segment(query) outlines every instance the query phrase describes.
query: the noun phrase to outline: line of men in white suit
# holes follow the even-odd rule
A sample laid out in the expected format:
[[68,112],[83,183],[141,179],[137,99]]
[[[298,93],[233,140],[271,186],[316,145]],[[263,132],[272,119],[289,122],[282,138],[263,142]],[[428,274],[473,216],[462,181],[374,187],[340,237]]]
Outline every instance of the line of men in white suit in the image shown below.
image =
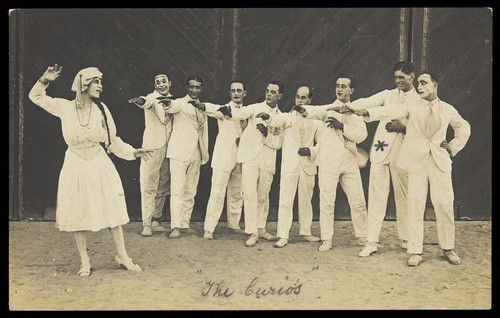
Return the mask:
[[[264,101],[242,107],[246,93],[244,82],[232,81],[230,88],[231,101],[225,105],[199,102],[199,96],[203,88],[203,79],[198,76],[189,77],[186,84],[188,94],[184,98],[173,99],[164,93],[150,99],[156,113],[162,108],[165,114],[157,116],[163,123],[170,113],[173,118],[172,130],[165,156],[170,160],[171,204],[171,238],[179,238],[182,229],[188,229],[199,178],[200,166],[208,161],[208,134],[207,115],[217,118],[219,129],[212,160],[212,181],[204,228],[204,239],[212,239],[224,205],[224,196],[227,201],[227,226],[238,232],[243,204],[245,211],[245,231],[249,236],[244,245],[253,246],[261,239],[276,241],[274,247],[281,248],[287,245],[293,216],[293,201],[298,191],[299,234],[307,242],[323,241],[317,250],[323,252],[332,249],[335,198],[338,182],[347,195],[357,244],[365,246],[358,256],[366,257],[377,251],[379,237],[386,210],[391,178],[395,196],[398,234],[401,244],[411,255],[407,265],[416,266],[422,262],[423,242],[423,216],[427,192],[427,182],[431,183],[431,197],[435,210],[440,245],[450,263],[459,265],[461,261],[454,251],[453,191],[451,181],[451,157],[463,148],[470,135],[470,126],[451,105],[437,99],[438,81],[433,74],[423,73],[419,78],[418,93],[413,86],[414,68],[411,62],[401,61],[394,66],[395,89],[383,91],[370,97],[349,101],[355,86],[354,79],[344,74],[336,79],[336,99],[332,104],[312,106],[312,90],[306,86],[299,87],[296,93],[296,104],[289,113],[281,113],[277,105],[284,93],[284,86],[275,80],[267,83]],[[283,153],[281,167],[277,238],[265,230],[269,209],[269,193],[276,168],[276,151],[281,148]],[[374,136],[370,154],[371,165],[367,208],[359,169],[365,165],[367,160],[356,146],[367,137],[366,122],[380,120]],[[320,193],[320,238],[311,234],[312,212],[311,200],[313,193],[317,165]],[[426,100],[437,104],[435,131],[422,137],[421,126],[430,121],[417,111]],[[149,237],[152,225],[148,215],[159,215],[157,210],[142,215],[145,234]],[[446,143],[446,129],[449,124],[454,129],[455,138]],[[134,100],[138,106],[150,105]]]

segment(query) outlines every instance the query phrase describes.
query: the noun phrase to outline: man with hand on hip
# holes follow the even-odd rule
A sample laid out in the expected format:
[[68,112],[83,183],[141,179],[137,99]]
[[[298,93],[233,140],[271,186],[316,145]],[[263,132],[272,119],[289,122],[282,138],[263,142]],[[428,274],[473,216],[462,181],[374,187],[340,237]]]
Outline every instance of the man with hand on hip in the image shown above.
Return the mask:
[[[435,213],[439,244],[447,260],[454,265],[460,264],[461,260],[454,250],[455,246],[455,231],[453,203],[454,199],[452,180],[452,159],[466,144],[470,136],[470,124],[464,120],[453,106],[439,99],[437,94],[439,81],[434,74],[426,72],[417,77],[420,100],[400,106],[396,105],[366,109],[354,110],[355,114],[364,116],[366,121],[376,120],[388,115],[394,118],[408,118],[406,133],[397,162],[398,167],[408,172],[408,246],[407,253],[411,254],[407,266],[417,266],[422,262],[424,229],[424,217],[428,191],[430,186],[430,196]],[[446,137],[448,126],[452,126],[454,138],[448,143]]]

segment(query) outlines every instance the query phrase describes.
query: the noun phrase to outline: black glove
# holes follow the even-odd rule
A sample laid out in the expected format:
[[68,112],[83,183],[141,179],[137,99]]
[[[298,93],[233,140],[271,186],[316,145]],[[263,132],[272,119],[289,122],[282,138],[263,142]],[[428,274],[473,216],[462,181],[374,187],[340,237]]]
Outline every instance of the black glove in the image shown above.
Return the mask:
[[204,104],[197,100],[191,100],[187,102],[191,104],[194,106],[194,107],[199,109],[203,111],[205,111],[205,109],[206,109]]
[[134,97],[136,98],[132,98],[128,100],[128,103],[133,104],[141,105],[142,106],[146,103],[146,99],[145,99],[141,97]]
[[326,121],[327,125],[327,127],[337,129],[339,129],[343,131],[344,128],[344,124],[336,119],[335,117],[328,117]]
[[236,145],[239,146],[240,141],[240,137],[237,137],[235,140]]
[[268,133],[268,129],[264,124],[260,123],[259,122],[256,126],[257,129],[262,133],[264,137],[267,137]]
[[406,127],[398,120],[391,120],[391,121],[386,123],[385,127],[388,132],[393,132],[406,134]]
[[309,148],[307,147],[301,147],[300,149],[299,147],[298,154],[301,156],[311,156],[311,153]]
[[170,106],[171,104],[171,102],[173,98],[168,97],[164,96],[161,96],[156,98],[160,104],[161,103],[164,106]]
[[270,117],[270,115],[266,113],[262,112],[260,113],[259,113],[254,117],[257,118],[262,118],[264,120],[268,120]]
[[226,106],[222,106],[217,109],[220,112],[225,116],[227,116],[231,118],[232,118],[231,108],[229,106],[225,105]]
[[292,111],[294,110],[301,114],[305,112],[306,111],[304,107],[301,105],[294,105],[291,110]]

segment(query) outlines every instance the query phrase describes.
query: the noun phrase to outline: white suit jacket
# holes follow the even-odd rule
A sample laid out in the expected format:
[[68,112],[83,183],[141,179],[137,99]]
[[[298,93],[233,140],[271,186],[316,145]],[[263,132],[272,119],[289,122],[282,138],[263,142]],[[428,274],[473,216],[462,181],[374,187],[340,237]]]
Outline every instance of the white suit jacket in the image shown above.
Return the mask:
[[277,106],[274,108],[269,107],[265,101],[260,103],[251,104],[242,108],[237,109],[233,111],[231,120],[237,120],[248,119],[248,125],[241,135],[239,147],[238,146],[237,162],[242,163],[252,160],[262,153],[264,157],[265,164],[268,171],[273,174],[275,173],[276,157],[276,150],[281,148],[283,141],[283,137],[282,130],[277,128],[269,128],[267,137],[264,137],[260,131],[255,127],[259,122],[267,126],[267,123],[260,118],[254,118],[258,113],[263,112],[267,113],[273,116],[281,113]]
[[203,112],[195,108],[192,104],[187,102],[192,99],[187,94],[186,96],[172,101],[170,106],[166,108],[165,112],[174,114],[173,123],[173,129],[167,149],[167,157],[177,160],[184,161],[190,160],[198,144],[201,150],[201,164],[205,164],[209,160],[208,147],[208,128],[207,115]]
[[[319,140],[319,152],[316,162],[320,169],[332,171],[339,171],[341,165],[344,159],[344,148],[346,148],[356,156],[356,145],[366,139],[367,135],[366,125],[363,119],[359,116],[342,114],[334,111],[326,111],[331,107],[341,107],[343,103],[337,100],[331,104],[320,106],[304,106],[308,114],[306,118],[311,119],[319,119],[323,121],[321,134]],[[331,116],[344,123],[344,128],[343,132],[339,130],[327,127],[326,119]]]
[[[295,111],[288,113],[284,113],[271,117],[267,121],[269,126],[279,127],[284,129],[284,137],[282,151],[282,157],[281,172],[293,172],[299,164],[308,175],[315,175],[317,171],[315,162],[319,148],[318,144],[320,131],[323,122],[319,120],[309,120],[304,118]],[[299,156],[298,149],[302,147],[310,148],[311,156]],[[301,135],[301,124],[303,131],[303,135]]]
[[[386,123],[396,118],[389,116],[379,118],[380,121],[375,133],[370,150],[370,161],[373,163],[380,163],[386,159],[394,146],[396,151],[400,148],[404,137],[404,133],[388,132],[385,128]],[[385,90],[366,98],[362,98],[355,100],[350,103],[350,107],[354,109],[365,109],[389,105],[402,105],[406,103],[417,101],[421,98],[414,88],[407,92],[403,92],[397,88],[390,90]],[[378,144],[385,144],[388,146],[380,147]],[[401,122],[406,125],[405,121]]]
[[[240,121],[230,120],[225,119],[220,112],[216,110],[223,105],[219,105],[208,103],[204,103],[206,108],[206,112],[208,116],[218,118],[218,134],[215,143],[214,150],[212,155],[211,168],[224,171],[232,171],[236,164],[238,151],[238,147],[236,143],[236,139],[241,137],[243,131],[241,126]],[[233,113],[235,109],[242,107],[231,101],[226,105],[229,105]]]
[[162,105],[158,101],[156,98],[162,96],[156,90],[145,97],[146,101],[144,105],[137,105],[144,110],[145,122],[145,129],[143,135],[142,147],[148,149],[158,149],[164,146],[169,140],[172,130],[172,115],[165,112]]
[[451,105],[437,98],[433,102],[434,106],[437,101],[440,105],[439,116],[441,121],[439,130],[429,139],[425,136],[423,123],[419,118],[428,106],[428,101],[421,99],[419,101],[407,104],[403,108],[398,105],[394,105],[387,107],[379,107],[370,109],[368,120],[373,120],[385,116],[390,116],[408,118],[408,123],[406,135],[396,164],[402,169],[408,171],[411,166],[425,163],[430,151],[437,166],[444,172],[450,172],[452,161],[446,149],[440,147],[441,142],[446,139],[446,135],[448,126],[452,127],[454,131],[454,137],[449,143],[453,157],[464,147],[468,140],[471,132],[469,123],[463,119],[455,108]]

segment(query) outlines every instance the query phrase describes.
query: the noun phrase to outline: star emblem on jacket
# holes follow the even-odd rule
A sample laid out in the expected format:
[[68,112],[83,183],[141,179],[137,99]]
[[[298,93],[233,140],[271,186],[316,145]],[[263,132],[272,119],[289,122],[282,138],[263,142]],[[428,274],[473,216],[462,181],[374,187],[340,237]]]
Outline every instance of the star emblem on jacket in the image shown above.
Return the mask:
[[374,146],[376,149],[377,152],[379,150],[384,151],[384,147],[388,147],[388,144],[384,143],[386,142],[384,141],[377,140],[377,144],[374,145]]

